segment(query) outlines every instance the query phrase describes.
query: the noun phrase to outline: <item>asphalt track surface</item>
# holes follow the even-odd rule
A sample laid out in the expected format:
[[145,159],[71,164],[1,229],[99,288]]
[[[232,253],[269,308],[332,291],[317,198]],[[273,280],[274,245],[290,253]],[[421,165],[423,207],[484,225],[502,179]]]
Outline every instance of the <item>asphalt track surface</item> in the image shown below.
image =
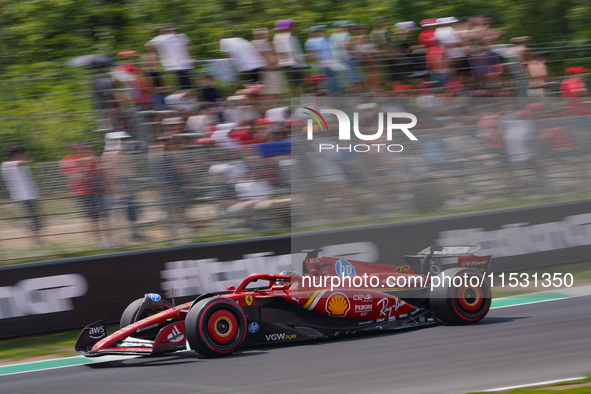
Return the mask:
[[483,321],[476,325],[459,327],[440,326],[360,337],[316,342],[295,346],[252,349],[242,351],[230,357],[218,359],[201,359],[191,350],[160,358],[136,358],[5,376],[0,376],[0,392],[5,393],[219,393],[402,393],[457,393],[588,375],[591,371],[591,296],[587,296],[491,310]]

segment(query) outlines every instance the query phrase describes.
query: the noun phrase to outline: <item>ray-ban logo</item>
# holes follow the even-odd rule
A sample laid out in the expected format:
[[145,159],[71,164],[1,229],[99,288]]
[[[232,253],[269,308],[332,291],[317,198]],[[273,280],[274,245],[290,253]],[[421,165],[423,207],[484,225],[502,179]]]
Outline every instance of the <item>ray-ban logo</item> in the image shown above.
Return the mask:
[[[311,117],[307,121],[307,140],[314,140],[314,122],[318,125],[320,131],[324,132],[328,131],[328,123],[322,114],[328,114],[336,116],[338,124],[338,137],[339,141],[351,141],[353,136],[357,139],[363,141],[376,141],[382,139],[385,131],[385,140],[392,141],[394,132],[399,131],[403,132],[409,140],[416,141],[419,139],[409,130],[417,125],[417,119],[415,115],[403,112],[379,112],[377,122],[377,130],[373,132],[361,131],[359,125],[359,112],[353,112],[353,120],[352,123],[348,115],[343,111],[335,109],[321,109],[320,112],[308,107],[303,107],[304,111],[302,113]],[[373,143],[372,144],[338,145],[321,143],[319,146],[319,151],[327,150],[365,152],[372,150],[394,152],[402,152],[403,146],[399,144]]]

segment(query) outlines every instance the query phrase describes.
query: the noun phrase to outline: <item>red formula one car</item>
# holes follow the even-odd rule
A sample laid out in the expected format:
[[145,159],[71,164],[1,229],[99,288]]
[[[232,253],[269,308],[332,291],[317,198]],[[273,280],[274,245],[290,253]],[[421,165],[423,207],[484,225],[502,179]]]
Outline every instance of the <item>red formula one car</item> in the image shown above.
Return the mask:
[[[187,345],[201,355],[209,357],[228,355],[243,347],[268,344],[311,340],[361,332],[399,329],[441,323],[448,324],[464,324],[478,322],[487,314],[491,301],[491,291],[483,273],[489,269],[491,256],[475,256],[476,246],[431,247],[416,255],[406,256],[404,265],[392,265],[318,256],[318,250],[309,250],[303,264],[304,275],[274,274],[256,274],[248,276],[237,287],[231,286],[224,292],[202,294],[191,302],[173,306],[153,292],[131,303],[122,314],[119,331],[107,336],[105,321],[94,322],[83,329],[75,346],[76,351],[90,357],[111,354],[157,355],[187,349]],[[365,277],[368,282],[360,287],[357,283]]]

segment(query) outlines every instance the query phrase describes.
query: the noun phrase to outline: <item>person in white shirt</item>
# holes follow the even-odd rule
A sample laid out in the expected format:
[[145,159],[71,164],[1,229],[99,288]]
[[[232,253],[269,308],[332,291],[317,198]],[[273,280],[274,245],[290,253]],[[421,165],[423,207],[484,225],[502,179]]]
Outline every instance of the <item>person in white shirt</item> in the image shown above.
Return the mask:
[[231,138],[230,135],[233,129],[237,127],[237,123],[223,123],[216,126],[216,130],[211,134],[211,138],[216,146],[218,147],[230,149],[237,149],[241,147],[240,142]]
[[445,49],[445,55],[452,65],[450,65],[456,74],[460,73],[460,76],[456,75],[456,79],[462,80],[465,78],[458,78],[470,72],[470,66],[468,61],[464,43],[462,37],[456,29],[459,20],[454,17],[446,17],[444,18],[438,18],[437,21],[438,26],[435,31],[434,37]]
[[261,75],[261,81],[265,87],[264,89],[264,93],[269,100],[278,99],[280,95],[286,93],[288,89],[287,84],[287,80],[282,70],[279,70],[277,64],[277,56],[273,47],[269,39],[269,33],[268,29],[257,29],[253,31],[253,41],[251,42],[264,59],[267,64]]
[[186,123],[186,127],[189,132],[198,134],[202,136],[207,136],[206,127],[215,126],[218,121],[219,121],[219,117],[217,116],[214,108],[210,106],[200,109],[197,115],[191,116],[187,119]]
[[284,69],[288,72],[290,84],[296,88],[296,94],[299,94],[299,89],[304,77],[303,71],[307,66],[305,59],[305,54],[303,53],[301,45],[295,34],[295,21],[291,19],[277,21],[274,30],[279,31],[273,38],[273,44],[277,57],[277,66]]
[[29,167],[30,163],[27,159],[27,153],[25,147],[19,145],[9,149],[10,160],[2,163],[1,168],[2,176],[9,193],[12,200],[21,203],[27,213],[27,216],[30,220],[30,229],[33,234],[33,238],[38,245],[42,245],[41,231],[43,226],[38,208],[39,191]]
[[523,110],[521,111],[516,111],[512,118],[505,120],[504,124],[506,126],[504,138],[509,159],[512,163],[524,163],[534,159],[534,151],[532,146],[535,135],[534,124],[527,116],[527,111]]
[[159,56],[162,65],[166,71],[171,71],[177,74],[179,86],[180,89],[192,89],[191,79],[188,72],[193,68],[194,59],[192,59],[190,49],[190,40],[185,34],[179,33],[176,25],[170,25],[160,30],[161,34],[149,41],[145,46],[155,49]]
[[232,58],[235,66],[239,72],[243,73],[246,81],[250,82],[259,83],[261,75],[260,73],[267,65],[267,63],[261,54],[257,50],[253,44],[243,38],[235,37],[230,38],[224,38],[220,40],[220,50],[228,56]]
[[182,114],[187,115],[192,114],[201,108],[195,91],[191,89],[185,89],[169,95],[164,98],[165,103],[169,109],[176,110]]

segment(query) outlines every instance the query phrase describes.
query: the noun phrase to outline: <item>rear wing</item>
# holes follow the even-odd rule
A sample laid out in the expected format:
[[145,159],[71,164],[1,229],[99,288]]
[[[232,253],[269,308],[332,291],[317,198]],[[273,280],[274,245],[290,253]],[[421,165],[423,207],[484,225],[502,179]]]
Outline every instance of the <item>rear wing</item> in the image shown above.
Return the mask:
[[478,245],[441,246],[434,245],[424,249],[416,255],[404,255],[405,262],[411,266],[415,272],[418,270],[423,274],[437,275],[441,271],[449,268],[460,267],[472,268],[482,273],[490,271],[490,266],[492,255],[476,255],[475,253],[482,248]]
[[472,254],[481,249],[481,246],[477,245],[472,245],[450,246],[443,246],[433,245],[424,249],[418,253],[419,255],[423,254],[427,254],[432,252],[434,256],[441,255],[448,255],[446,256],[459,255]]

